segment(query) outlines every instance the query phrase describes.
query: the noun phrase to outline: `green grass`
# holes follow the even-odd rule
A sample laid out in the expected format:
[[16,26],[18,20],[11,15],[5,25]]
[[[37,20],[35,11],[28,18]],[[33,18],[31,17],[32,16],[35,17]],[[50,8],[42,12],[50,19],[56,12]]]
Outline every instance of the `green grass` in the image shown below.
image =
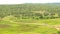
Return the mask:
[[[55,28],[50,26],[45,26],[45,25],[38,25],[38,24],[59,25],[60,24],[60,18],[57,18],[57,19],[40,19],[40,20],[34,20],[34,19],[17,19],[17,20],[13,19],[10,20],[10,19],[3,19],[0,21],[0,34],[58,34],[58,32],[57,32],[58,30]],[[26,23],[28,23],[27,25]],[[35,22],[36,24],[34,24]],[[31,23],[31,24],[30,24]],[[33,23],[33,24],[32,23]],[[37,25],[36,25],[37,24]]]

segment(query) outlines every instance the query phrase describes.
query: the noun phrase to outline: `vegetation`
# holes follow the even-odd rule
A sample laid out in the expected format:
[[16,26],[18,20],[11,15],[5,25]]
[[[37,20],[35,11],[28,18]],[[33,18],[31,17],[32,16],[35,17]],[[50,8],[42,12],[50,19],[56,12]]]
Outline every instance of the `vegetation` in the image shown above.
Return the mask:
[[50,4],[51,3],[43,4],[35,4],[29,3],[31,4],[23,4],[9,5],[0,5],[0,34],[60,34],[60,4],[58,3],[59,4],[54,3]]
[[60,5],[58,4],[19,4],[21,5],[17,4],[19,5],[0,5],[0,17],[5,17],[6,16],[13,15],[17,17],[28,18],[38,19],[45,18],[45,19],[52,18],[59,18],[60,16]]

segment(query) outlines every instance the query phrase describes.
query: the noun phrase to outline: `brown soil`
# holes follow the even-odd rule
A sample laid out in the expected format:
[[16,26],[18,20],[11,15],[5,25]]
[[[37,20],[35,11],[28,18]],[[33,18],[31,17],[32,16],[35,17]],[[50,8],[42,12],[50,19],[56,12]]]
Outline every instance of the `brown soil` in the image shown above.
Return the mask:
[[10,25],[4,24],[0,24],[0,28],[6,28],[10,27]]
[[55,29],[60,30],[60,25],[55,25],[54,28],[57,28]]

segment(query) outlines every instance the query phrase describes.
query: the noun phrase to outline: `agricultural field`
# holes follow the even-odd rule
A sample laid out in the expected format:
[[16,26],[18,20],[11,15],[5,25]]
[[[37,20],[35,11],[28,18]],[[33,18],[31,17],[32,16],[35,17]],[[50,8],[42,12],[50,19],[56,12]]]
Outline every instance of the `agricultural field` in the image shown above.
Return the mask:
[[60,34],[60,4],[55,4],[57,3],[53,4],[55,3],[51,4],[25,4],[11,5],[0,5],[0,34]]

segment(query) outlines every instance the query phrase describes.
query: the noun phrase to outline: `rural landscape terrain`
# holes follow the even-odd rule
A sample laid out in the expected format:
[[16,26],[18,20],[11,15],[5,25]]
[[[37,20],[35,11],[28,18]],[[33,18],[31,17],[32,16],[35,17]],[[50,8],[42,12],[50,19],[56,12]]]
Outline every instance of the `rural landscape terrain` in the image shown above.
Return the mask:
[[26,4],[21,4],[7,5],[0,5],[0,34],[60,34],[60,3],[48,3],[44,4],[43,2],[43,4],[37,3],[24,3]]

